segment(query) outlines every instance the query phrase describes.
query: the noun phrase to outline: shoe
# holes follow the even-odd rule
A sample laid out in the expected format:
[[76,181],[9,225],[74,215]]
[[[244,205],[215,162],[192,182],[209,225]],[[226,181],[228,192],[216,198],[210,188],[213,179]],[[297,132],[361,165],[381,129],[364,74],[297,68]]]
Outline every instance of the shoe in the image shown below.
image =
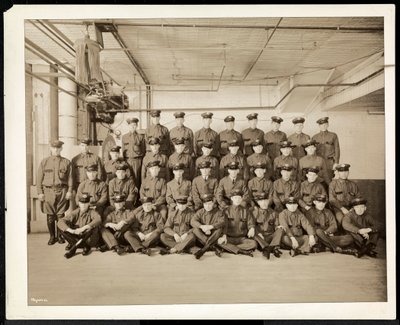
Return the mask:
[[76,252],[76,249],[70,249],[72,250],[67,250],[69,251],[65,253],[64,256],[64,257],[68,259],[74,256]]
[[146,255],[151,256],[151,252],[152,253],[150,248],[144,248],[141,252],[141,253]]
[[202,249],[198,250],[194,255],[196,259],[200,259],[204,254],[206,251],[206,249],[205,251],[202,247]]
[[240,249],[238,252],[238,254],[244,255],[248,256],[253,257],[253,253],[250,251],[248,251]]
[[128,253],[134,253],[134,249],[129,245],[125,247],[125,252]]
[[222,257],[222,254],[223,252],[220,248],[216,247],[215,246],[214,251],[216,256],[221,257]]
[[91,247],[89,246],[85,246],[83,249],[82,255],[85,256],[89,255],[91,251]]
[[337,246],[337,248],[336,246],[334,250],[333,248],[333,252],[336,253],[340,253],[344,254],[343,251],[343,249],[341,247]]
[[64,238],[60,236],[59,238],[58,236],[58,243],[60,244],[64,244],[65,242]]
[[166,248],[161,248],[159,252],[161,256],[162,255],[166,255],[170,254],[169,250],[165,249]]
[[314,247],[311,248],[311,252],[314,253],[320,253],[321,251],[319,247],[312,246]]
[[72,245],[68,243],[65,248],[65,250],[69,251],[72,247]]
[[366,256],[367,255],[370,257],[376,258],[377,256],[377,252],[372,250],[370,250],[366,252]]
[[58,240],[54,237],[50,237],[49,242],[48,240],[48,245],[54,245],[57,241]]
[[283,253],[276,247],[275,247],[273,251],[273,253],[276,258],[280,258]]
[[290,256],[293,257],[294,257],[301,254],[301,252],[297,249],[291,249],[290,252]]
[[103,244],[105,245],[101,245],[99,248],[99,251],[102,252],[102,253],[107,251],[108,249],[107,245]]
[[368,247],[364,245],[364,246],[361,247],[361,249],[359,249],[357,255],[355,255],[359,258],[360,258],[366,254],[368,250]]
[[264,250],[262,252],[263,256],[265,256],[268,260],[270,259],[270,255],[273,249],[273,247],[269,247],[271,246],[264,248]]
[[118,245],[119,246],[115,246],[114,249],[114,251],[120,256],[124,254],[125,253],[125,249],[122,247]]

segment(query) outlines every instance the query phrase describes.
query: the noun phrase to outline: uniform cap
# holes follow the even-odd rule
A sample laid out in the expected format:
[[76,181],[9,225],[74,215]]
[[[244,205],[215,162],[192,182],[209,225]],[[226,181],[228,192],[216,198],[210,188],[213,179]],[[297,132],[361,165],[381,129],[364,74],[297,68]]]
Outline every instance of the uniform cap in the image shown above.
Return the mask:
[[139,119],[134,117],[132,118],[127,118],[126,121],[128,124],[135,123],[137,124],[139,121]]
[[367,202],[367,200],[361,197],[359,197],[354,199],[350,202],[350,206],[353,207],[359,205],[365,205]]
[[305,173],[312,172],[318,174],[320,170],[318,166],[312,166],[314,167],[310,167],[303,169],[307,172]]
[[173,170],[183,170],[185,169],[185,165],[182,163],[177,163],[173,166]]
[[311,139],[309,140],[307,140],[307,142],[301,145],[305,148],[306,148],[313,145],[314,146],[316,146],[318,144],[315,140]]
[[213,147],[213,143],[211,142],[204,142],[203,141],[202,146],[210,149]]
[[230,194],[230,197],[237,196],[243,196],[243,191],[241,189],[235,188],[237,189],[233,189]]
[[325,117],[318,119],[316,122],[316,123],[321,124],[328,123],[329,117]]
[[117,170],[127,170],[129,168],[127,164],[125,162],[121,162],[117,164],[116,169]]
[[302,117],[297,117],[293,119],[292,122],[293,124],[304,123],[305,121],[306,120]]
[[282,170],[290,171],[294,170],[294,167],[293,166],[288,164],[285,164],[279,167],[281,171]]
[[153,203],[153,198],[151,197],[143,197],[139,200],[143,203],[141,204],[148,203]]
[[340,164],[336,166],[336,170],[339,171],[348,171],[351,165],[349,164],[342,163],[344,164]]
[[160,161],[156,160],[152,161],[150,161],[147,165],[148,168],[155,167],[153,166],[157,166],[159,167],[161,163]]
[[188,200],[188,197],[186,196],[180,196],[176,199],[176,203],[183,204],[187,204]]
[[227,168],[231,170],[235,170],[239,169],[239,164],[236,162],[232,162],[228,164],[227,167]]
[[228,116],[224,118],[224,122],[230,122],[235,121],[235,117],[231,115]]
[[260,161],[259,161],[252,167],[255,169],[259,168],[263,169],[267,169],[265,168],[267,167],[265,163],[263,163]]
[[279,117],[275,116],[272,116],[271,119],[273,122],[279,123],[283,122],[283,119]]
[[238,147],[239,146],[239,142],[236,140],[231,140],[229,143],[229,147]]
[[261,145],[263,144],[261,140],[259,139],[255,139],[251,144],[252,146],[256,146]]
[[280,143],[280,147],[283,148],[293,148],[296,146],[292,145],[292,142],[290,141],[283,141],[281,142]]
[[211,162],[209,161],[203,161],[199,163],[198,167],[199,169],[206,168],[210,168],[211,166]]
[[64,143],[65,142],[63,142],[59,140],[55,140],[51,142],[50,145],[51,147],[60,148],[61,148]]
[[202,195],[201,200],[202,198],[203,203],[209,202],[214,200],[214,195],[210,193],[205,193],[207,194]]
[[314,199],[316,201],[323,202],[327,202],[327,196],[323,194],[319,194],[315,196]]
[[285,201],[285,204],[298,204],[298,202],[297,198],[290,196],[292,197],[288,197]]
[[97,164],[92,164],[90,165],[89,165],[85,167],[87,171],[98,171],[98,168]]
[[258,119],[258,113],[254,113],[250,114],[246,116],[248,120]]
[[90,145],[91,144],[91,140],[87,138],[80,140],[80,143],[87,144],[85,145]]
[[161,140],[160,142],[160,138],[156,137],[151,137],[153,138],[150,138],[148,142],[150,144],[148,145],[153,145],[160,144]]
[[267,192],[258,192],[254,194],[255,200],[264,200],[269,198],[269,196]]
[[176,145],[185,144],[185,139],[183,138],[176,138],[178,139],[174,139],[174,144]]
[[116,203],[125,202],[126,198],[124,194],[115,194],[114,196],[114,200]]
[[85,192],[86,193],[82,193],[79,198],[79,202],[85,203],[89,203],[90,201],[91,196],[90,194]]
[[204,112],[206,113],[203,113],[202,112],[201,117],[206,118],[212,118],[213,114],[214,113],[208,112]]
[[110,150],[110,152],[118,152],[119,153],[121,147],[119,146],[113,146]]
[[151,111],[150,114],[151,117],[159,117],[161,113],[161,111],[159,110],[153,110],[155,111]]
[[185,115],[185,113],[183,112],[176,112],[173,114],[175,118],[183,118]]

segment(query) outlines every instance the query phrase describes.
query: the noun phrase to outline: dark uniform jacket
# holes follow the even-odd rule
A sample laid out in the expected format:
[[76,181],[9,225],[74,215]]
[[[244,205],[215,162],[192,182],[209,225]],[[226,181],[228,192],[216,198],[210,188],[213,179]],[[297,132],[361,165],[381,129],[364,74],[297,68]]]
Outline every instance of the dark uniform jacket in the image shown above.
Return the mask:
[[304,235],[305,233],[309,235],[315,235],[315,231],[313,227],[306,217],[298,209],[294,212],[290,212],[289,210],[285,209],[279,215],[279,222],[280,226],[282,226],[285,231],[287,236],[292,237],[296,237]]
[[79,185],[75,199],[78,206],[79,199],[83,193],[87,193],[91,196],[90,200],[91,204],[93,204],[98,208],[102,208],[107,204],[108,200],[108,191],[106,183],[97,179],[93,181],[89,180],[86,180]]
[[[217,179],[210,177],[208,177],[206,181],[202,176],[198,176],[193,180],[192,185],[192,197],[194,205],[195,210],[199,209],[203,206],[203,202],[201,198],[204,194],[216,194],[218,183]],[[216,202],[216,198],[214,198],[214,202]]]
[[314,229],[320,229],[324,231],[328,234],[332,234],[336,233],[337,229],[337,223],[335,217],[331,211],[329,209],[325,208],[323,210],[319,210],[314,207],[310,210],[310,215],[309,220]]
[[131,202],[134,206],[136,203],[139,195],[138,190],[135,185],[135,184],[132,179],[127,179],[129,178],[121,179],[115,178],[110,181],[109,186],[109,200],[111,205],[114,206],[114,195],[118,193],[120,194],[124,194],[125,197],[127,202]]
[[109,213],[106,217],[103,223],[104,227],[107,223],[112,223],[116,224],[122,221],[126,221],[127,225],[131,225],[132,224],[134,220],[134,216],[132,211],[124,208],[123,208],[119,210],[115,210]]
[[350,208],[350,202],[354,199],[360,195],[358,187],[355,183],[349,180],[339,179],[334,179],[329,185],[329,201],[332,206],[339,209],[343,208],[341,207]]
[[307,206],[311,206],[313,205],[313,201],[316,195],[326,195],[326,191],[322,184],[316,181],[312,183],[311,183],[307,180],[303,182],[302,181],[300,188],[300,197],[299,204],[303,209]]
[[299,159],[306,155],[305,148],[304,150],[303,144],[305,144],[309,139],[310,141],[310,136],[306,134],[302,133],[298,134],[299,133],[294,133],[288,137],[288,141],[290,141],[293,145],[297,146],[296,147],[292,149],[292,153],[295,158]]
[[306,172],[304,170],[305,168],[316,167],[314,166],[319,167],[319,171],[318,175],[320,179],[320,181],[325,181],[325,182],[328,186],[331,180],[329,175],[328,174],[327,168],[325,160],[321,157],[316,155],[306,155],[300,159],[299,164],[298,173],[298,177],[300,181],[306,179],[306,175],[305,177]]
[[57,156],[50,156],[50,157],[43,159],[39,167],[37,177],[37,190],[38,194],[43,194],[43,187],[49,187],[56,186],[65,187],[69,189],[67,190],[71,193],[73,184],[72,174],[72,170],[71,165],[69,160],[63,157]]
[[169,207],[172,208],[176,207],[176,199],[180,196],[187,196],[188,198],[188,204],[191,205],[192,203],[192,183],[188,180],[181,179],[180,184],[176,181],[178,180],[174,179],[167,183],[166,198],[166,202]]
[[146,151],[145,136],[136,132],[132,133],[133,132],[128,132],[122,136],[122,148],[123,156],[126,158],[136,158],[136,159],[145,157],[144,156]]
[[164,232],[168,235],[173,236],[176,232],[180,236],[188,232],[192,231],[191,225],[191,221],[194,215],[194,213],[191,209],[187,208],[184,211],[174,210],[169,213],[167,220],[164,226]]
[[140,190],[140,198],[149,197],[151,197],[155,199],[155,203],[154,201],[155,206],[160,207],[160,206],[165,204],[166,202],[166,184],[164,179],[160,178],[154,178],[150,176],[143,180]]
[[364,213],[364,214],[360,216],[355,213],[354,209],[351,209],[349,213],[344,216],[342,223],[343,228],[347,231],[353,233],[357,233],[360,229],[367,228],[371,228],[373,233],[374,232],[378,232],[379,230],[375,220],[374,219],[369,213],[365,212]]
[[227,176],[220,180],[217,190],[216,195],[217,201],[221,209],[228,207],[231,203],[230,196],[233,189],[239,189],[243,191],[243,205],[246,205],[250,200],[249,196],[248,189],[243,179],[236,178],[235,182],[228,176]]
[[168,128],[162,125],[158,124],[156,125],[151,125],[146,129],[145,134],[146,143],[147,145],[146,149],[149,153],[151,151],[150,146],[148,143],[150,139],[155,138],[159,138],[160,140],[160,153],[165,154],[163,155],[169,156],[170,154],[170,139],[169,132]]
[[272,198],[273,190],[273,185],[272,181],[262,178],[255,177],[248,182],[248,187],[249,193],[251,200],[254,200],[254,195],[257,193],[264,192],[268,193],[268,198],[270,199]]
[[144,212],[143,207],[139,207],[133,211],[133,219],[132,230],[136,235],[139,231],[145,235],[152,232],[156,230],[161,233],[163,229],[164,225],[162,219],[159,214],[159,213],[153,210],[149,212]]
[[266,170],[265,177],[266,179],[270,179],[273,173],[272,161],[271,160],[268,155],[269,154],[258,153],[254,153],[247,157],[247,163],[249,170],[249,177],[250,179],[254,177],[255,177],[254,168],[255,165],[260,162],[266,165]]
[[300,183],[297,181],[292,180],[286,181],[281,178],[273,182],[273,201],[275,205],[275,209],[280,210],[284,209],[284,201],[291,196],[298,198],[300,197]]
[[87,180],[87,176],[85,167],[93,164],[97,165],[98,171],[97,178],[100,180],[105,180],[105,177],[101,160],[98,156],[90,152],[85,154],[81,153],[74,157],[71,162],[74,184],[74,189],[83,181]]
[[193,146],[194,136],[193,131],[189,128],[185,126],[180,127],[176,126],[170,130],[170,142],[171,152],[175,151],[174,145],[173,144],[176,139],[181,139],[182,137],[185,141],[185,148],[183,152],[187,154],[192,155],[193,153]]
[[60,230],[65,231],[69,228],[75,229],[80,228],[88,224],[92,229],[101,225],[101,218],[96,210],[89,209],[82,214],[79,208],[77,208],[69,214],[67,214],[59,220],[57,225]]
[[216,157],[220,157],[220,143],[219,134],[215,131],[210,128],[206,129],[207,128],[203,128],[195,132],[194,137],[194,148],[196,156],[198,157],[202,155],[202,151],[201,149],[204,142],[212,142],[213,144],[213,148],[210,155]]
[[220,156],[224,156],[229,153],[229,143],[234,140],[238,141],[239,145],[239,150],[242,154],[243,150],[243,145],[244,147],[243,141],[242,134],[235,130],[227,130],[227,129],[219,133],[221,147],[220,150]]
[[241,206],[236,206],[232,205],[225,211],[227,216],[226,229],[226,235],[230,237],[246,237],[249,230],[250,229],[255,227],[255,222],[253,214],[249,209],[244,208]]
[[287,139],[287,137],[285,133],[279,130],[275,132],[273,131],[266,132],[264,138],[265,147],[272,161],[277,157],[280,155],[280,142],[288,140]]
[[173,166],[181,162],[184,166],[184,172],[183,177],[184,179],[192,181],[193,177],[194,177],[195,171],[194,163],[192,157],[188,154],[183,153],[179,154],[175,152],[169,157],[167,167],[168,165],[169,179],[173,179],[174,175],[173,174]]
[[340,153],[340,149],[338,137],[335,133],[327,131],[321,131],[311,138],[317,142],[318,142],[317,149],[317,155],[322,157],[326,159],[330,159],[334,160],[334,163],[339,163]]
[[217,179],[218,180],[220,179],[219,170],[219,163],[217,158],[213,156],[205,156],[203,155],[197,158],[195,163],[196,175],[201,175],[200,168],[199,170],[199,165],[204,161],[209,161],[211,164],[210,169],[211,167],[211,176]]
[[164,154],[159,153],[155,154],[152,152],[148,152],[143,159],[142,164],[142,169],[141,178],[143,181],[146,177],[150,177],[150,172],[148,171],[147,164],[152,161],[160,161],[160,171],[158,175],[159,178],[162,178],[169,182],[170,178],[170,177],[168,169],[168,159],[166,155]]
[[295,168],[292,172],[291,179],[295,180],[296,178],[297,180],[298,167],[299,169],[297,157],[296,158],[291,155],[287,156],[281,155],[274,159],[273,164],[274,175],[275,179],[281,178],[280,169],[283,165],[287,164],[293,167]]
[[256,228],[255,226],[256,234],[260,233],[263,235],[272,235],[275,231],[279,224],[278,214],[273,210],[270,208],[266,209],[262,209],[258,207],[253,208],[253,213],[255,220]]
[[261,130],[257,128],[253,129],[252,128],[248,128],[244,130],[243,129],[242,134],[244,145],[244,153],[247,157],[248,156],[252,155],[254,152],[252,148],[252,144],[256,139],[260,140],[262,145],[264,146],[264,132]]
[[[109,183],[109,181],[116,177],[116,168],[121,162],[118,160],[114,160],[110,159],[105,162],[104,167],[106,175],[106,182]],[[126,169],[126,176],[128,179],[131,175],[131,174],[129,169]]]
[[215,208],[211,211],[207,211],[203,208],[198,211],[195,214],[191,221],[191,226],[194,228],[198,228],[202,225],[211,225],[216,229],[222,229],[224,232],[226,229],[226,216],[222,211],[217,208]]
[[227,170],[227,166],[231,163],[234,162],[238,163],[240,172],[239,171],[238,177],[244,179],[246,183],[249,178],[249,173],[247,164],[246,159],[243,155],[239,154],[235,155],[228,153],[228,154],[224,156],[221,160],[220,165],[220,171],[219,173],[221,178],[226,176],[229,175]]

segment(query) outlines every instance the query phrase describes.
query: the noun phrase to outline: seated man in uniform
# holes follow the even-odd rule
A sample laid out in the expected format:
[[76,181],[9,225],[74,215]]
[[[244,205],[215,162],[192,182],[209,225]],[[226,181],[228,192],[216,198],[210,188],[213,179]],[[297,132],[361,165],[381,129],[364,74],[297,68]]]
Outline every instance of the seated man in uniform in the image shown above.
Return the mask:
[[96,209],[102,217],[104,209],[108,202],[108,191],[106,183],[102,181],[97,178],[98,174],[98,166],[95,164],[86,167],[87,179],[80,184],[77,191],[76,200],[76,204],[78,204],[79,198],[83,193],[87,193],[91,196],[90,201],[91,205]]
[[225,211],[227,217],[226,225],[226,229],[223,236],[218,239],[218,244],[220,244],[223,249],[230,253],[236,254],[240,254],[249,256],[253,256],[252,252],[256,249],[257,245],[256,241],[253,239],[255,235],[255,221],[252,212],[241,205],[243,197],[243,192],[239,189],[233,189],[230,194],[232,205],[228,207]]
[[245,207],[250,204],[250,200],[249,196],[248,189],[243,179],[238,178],[239,166],[237,162],[232,162],[227,166],[229,175],[224,177],[220,181],[216,192],[216,196],[220,209],[226,209],[231,203],[231,194],[234,189],[238,189],[243,191],[241,203],[242,206]]
[[268,192],[260,192],[254,194],[255,201],[257,202],[257,206],[254,207],[252,211],[255,219],[255,232],[256,234],[254,238],[261,250],[264,256],[268,259],[270,259],[270,254],[273,253],[275,257],[279,258],[282,253],[279,249],[283,234],[284,234],[283,228],[279,226],[279,222],[277,213],[269,207],[270,195]]
[[285,200],[286,209],[279,214],[279,225],[284,228],[285,233],[282,238],[282,243],[291,249],[290,254],[293,257],[300,254],[308,255],[312,247],[316,244],[315,231],[311,224],[301,211],[298,210],[298,205],[297,198],[293,197],[290,197]]
[[214,250],[216,255],[220,257],[222,253],[217,244],[217,240],[223,235],[226,227],[225,224],[226,222],[224,213],[218,208],[214,201],[214,194],[204,194],[201,198],[203,202],[203,208],[197,211],[191,221],[191,225],[193,228],[193,233],[203,246],[199,251],[194,254],[197,260],[201,258],[207,250],[212,249]]
[[266,169],[266,165],[265,164],[261,162],[257,162],[254,166],[254,172],[256,176],[249,181],[248,184],[249,195],[251,200],[250,204],[253,206],[257,203],[254,202],[255,198],[254,194],[263,192],[267,193],[268,197],[268,199],[272,199],[273,185],[272,181],[269,181],[271,180],[265,178]]
[[357,247],[359,248],[358,257],[360,257],[366,254],[371,257],[375,257],[378,255],[374,250],[377,244],[379,237],[379,230],[376,222],[372,216],[368,213],[366,205],[367,201],[361,197],[352,200],[350,205],[352,207],[348,214],[345,215],[343,219],[343,227],[345,231],[352,236]]
[[228,144],[229,153],[222,157],[220,164],[220,171],[219,173],[221,177],[228,176],[227,167],[230,163],[234,162],[238,163],[239,167],[239,172],[238,177],[242,179],[247,183],[249,176],[247,164],[245,157],[239,152],[240,147],[238,140],[231,140]]
[[91,247],[95,247],[98,245],[99,237],[99,227],[101,224],[101,218],[97,211],[89,208],[90,202],[90,193],[82,193],[78,195],[78,203],[79,207],[63,218],[58,223],[58,227],[67,241],[68,242],[67,251],[64,256],[69,259],[74,256],[78,248],[83,248],[83,256],[90,254]]
[[350,164],[341,164],[336,166],[336,170],[338,171],[338,179],[333,179],[329,186],[329,201],[334,210],[335,216],[339,226],[342,224],[343,217],[348,214],[351,207],[350,204],[352,200],[360,196],[360,192],[358,186],[352,181],[348,180]]
[[187,205],[187,197],[181,196],[176,200],[177,204],[177,209],[172,211],[168,216],[168,218],[164,226],[164,231],[160,237],[161,241],[167,248],[167,250],[163,249],[160,250],[160,255],[179,253],[185,252],[190,253],[189,249],[195,245],[195,237],[192,229],[190,224],[194,214],[193,210],[189,209]]
[[261,140],[257,139],[252,142],[252,146],[251,146],[254,152],[254,153],[247,157],[247,163],[249,170],[249,178],[251,179],[255,176],[254,173],[254,166],[259,162],[260,162],[266,165],[266,171],[265,176],[266,180],[271,178],[273,173],[272,167],[272,163],[267,153],[263,153],[263,145]]
[[[134,220],[132,226],[127,235],[130,240],[132,250],[150,256],[152,252],[151,248],[156,246],[159,242],[160,236],[164,226],[163,221],[158,212],[153,209],[153,205],[154,199],[150,197],[144,197],[141,201],[142,205],[133,211]],[[128,252],[132,251],[128,246]]]
[[284,165],[280,168],[281,172],[281,178],[273,182],[273,200],[275,207],[274,206],[275,211],[280,212],[284,210],[285,204],[286,199],[292,196],[298,198],[300,195],[300,184],[297,180],[292,180],[291,176],[293,172],[293,167],[290,165]]
[[177,163],[172,167],[173,171],[174,177],[171,181],[167,183],[166,198],[166,202],[170,211],[176,209],[176,201],[178,197],[183,196],[188,196],[188,205],[192,208],[192,183],[188,180],[183,178],[185,166],[181,163]]
[[240,154],[242,155],[243,151],[243,141],[241,133],[240,133],[234,129],[235,121],[235,117],[231,115],[225,117],[224,121],[226,126],[226,129],[219,133],[220,141],[221,144],[220,153],[222,157],[228,154],[229,152],[229,143],[234,140],[238,141]]
[[317,143],[313,140],[309,140],[303,145],[307,154],[307,155],[302,157],[299,162],[298,175],[298,179],[301,181],[305,179],[304,175],[304,171],[309,167],[313,167],[315,166],[319,168],[318,175],[319,177],[318,182],[325,182],[324,186],[328,187],[331,181],[331,179],[326,167],[326,161],[321,157],[316,155],[316,147]]
[[106,251],[107,249],[115,251],[118,255],[122,255],[125,251],[125,250],[121,245],[131,244],[130,236],[128,234],[129,227],[132,225],[134,217],[132,211],[125,209],[126,197],[124,194],[116,194],[113,199],[115,210],[109,213],[106,217],[103,223],[103,226],[100,231],[102,238],[106,245],[103,246],[99,249],[102,251]]
[[[194,205],[194,210],[196,211],[202,208],[203,204],[202,197],[206,194],[210,193],[215,195],[218,186],[218,182],[216,178],[211,177],[211,163],[208,161],[202,161],[198,167],[201,173],[201,175],[195,178],[192,183],[192,197]],[[216,199],[214,195],[213,200],[216,204]]]
[[[125,161],[123,157],[120,157],[120,147],[118,146],[113,146],[110,150],[109,154],[111,158],[105,162],[104,167],[106,174],[107,178],[106,181],[107,185],[112,179],[116,177],[116,168],[117,166]],[[126,173],[128,173],[127,174],[128,179],[131,175],[129,168],[128,169]]]
[[143,181],[146,177],[150,175],[147,165],[148,166],[149,162],[158,160],[160,163],[160,171],[158,177],[166,180],[167,183],[170,180],[168,170],[168,157],[164,154],[160,153],[160,138],[151,138],[149,141],[150,152],[147,152],[142,162],[142,167],[141,180]]
[[206,161],[210,163],[211,172],[210,176],[218,180],[220,179],[219,172],[219,163],[217,158],[213,156],[211,156],[213,145],[211,142],[204,142],[201,147],[202,155],[196,159],[195,166],[197,170],[198,170],[197,175],[201,175],[199,168],[200,164],[201,164]]
[[160,213],[163,223],[167,218],[166,193],[166,184],[164,179],[158,177],[160,170],[160,161],[150,161],[147,165],[150,175],[144,179],[141,185],[140,192],[140,199],[144,199],[146,197],[151,197],[155,199],[153,205],[153,209]]
[[177,164],[181,164],[184,169],[183,178],[191,182],[194,176],[194,169],[195,169],[194,165],[193,160],[190,154],[184,152],[185,146],[185,142],[183,138],[178,139],[174,140],[174,148],[175,150],[173,154],[169,157],[167,166],[168,166],[169,179],[173,179],[173,167]]
[[295,146],[292,145],[290,141],[284,141],[280,143],[280,149],[281,155],[275,158],[273,162],[274,179],[278,179],[280,176],[280,168],[284,165],[288,165],[292,166],[294,170],[291,177],[293,180],[297,179],[298,161],[292,154],[292,150]]

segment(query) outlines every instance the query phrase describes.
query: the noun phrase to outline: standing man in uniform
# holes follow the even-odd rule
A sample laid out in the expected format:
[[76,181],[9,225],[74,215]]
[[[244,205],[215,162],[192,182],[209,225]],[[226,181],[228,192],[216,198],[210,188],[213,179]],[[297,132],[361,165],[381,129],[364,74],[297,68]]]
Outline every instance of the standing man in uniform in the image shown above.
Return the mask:
[[264,141],[266,150],[270,157],[273,162],[275,160],[274,159],[280,155],[280,146],[281,142],[286,141],[287,141],[287,135],[283,132],[279,130],[280,127],[283,120],[282,118],[276,116],[272,116],[271,119],[271,124],[272,130],[266,133],[265,132]]
[[211,122],[212,124],[212,119],[213,113],[209,112],[206,112],[200,115],[203,119],[203,128],[195,132],[194,137],[194,148],[196,156],[198,157],[202,155],[202,151],[201,149],[204,142],[212,143],[213,147],[212,151],[210,155],[216,157],[218,160],[220,156],[220,142],[219,135],[217,132],[210,128]]
[[145,137],[143,134],[139,134],[136,130],[137,130],[139,120],[136,118],[129,118],[125,121],[129,124],[130,131],[122,136],[122,150],[123,156],[127,161],[127,162],[130,167],[132,176],[133,176],[136,187],[139,188],[142,179],[141,174],[142,160],[145,154],[146,150],[146,146]]
[[203,155],[197,158],[195,164],[195,168],[198,170],[197,175],[200,175],[199,166],[204,162],[208,162],[210,163],[211,173],[210,175],[214,178],[218,180],[220,179],[219,170],[219,163],[217,158],[213,156],[211,156],[213,145],[211,142],[204,142],[201,148]]
[[47,215],[47,224],[50,236],[48,243],[48,245],[54,245],[57,241],[61,244],[65,242],[60,233],[56,236],[57,227],[56,222],[62,218],[69,207],[69,200],[72,195],[72,188],[73,184],[71,164],[69,160],[61,156],[63,142],[58,140],[50,142],[50,157],[43,159],[39,167],[37,177],[37,187],[38,199],[40,200],[42,208],[42,212]]
[[185,147],[184,148],[183,153],[188,154],[192,157],[194,152],[193,148],[194,134],[192,130],[184,125],[185,119],[184,120],[185,114],[184,112],[175,112],[174,115],[176,123],[176,127],[172,128],[170,131],[170,142],[171,152],[175,151],[174,145],[174,141],[178,139],[184,139],[184,143]]
[[292,180],[297,179],[298,162],[297,158],[293,157],[292,152],[292,150],[294,147],[290,141],[282,141],[280,144],[280,149],[281,155],[275,158],[273,162],[274,178],[274,179],[278,179],[280,176],[280,170],[281,166],[285,165],[289,165],[293,167]]
[[[168,158],[171,152],[170,149],[170,137],[168,128],[160,124],[160,118],[161,110],[155,110],[150,112],[151,125],[146,129],[145,134],[146,143],[149,144],[150,139],[157,138],[160,140],[160,153],[166,155]],[[148,145],[146,149],[149,153],[151,150],[149,145]]]
[[324,182],[327,189],[331,181],[330,175],[327,169],[325,160],[321,157],[316,155],[316,149],[317,143],[313,140],[308,140],[303,146],[308,155],[302,157],[299,162],[298,175],[298,179],[301,181],[305,179],[304,173],[307,168],[316,166],[319,170],[318,174],[319,178],[318,182]]
[[204,195],[211,194],[213,195],[213,199],[215,204],[217,202],[215,196],[217,190],[218,184],[218,180],[211,176],[211,163],[208,161],[202,161],[198,167],[200,171],[201,175],[195,178],[192,183],[192,195],[194,206],[194,210],[196,211],[202,208],[204,202],[202,199]]
[[227,166],[233,162],[237,163],[239,167],[239,172],[238,177],[243,179],[247,185],[249,177],[249,173],[246,158],[239,152],[240,148],[240,143],[236,140],[232,140],[228,143],[229,147],[229,153],[222,157],[220,164],[220,177],[228,176]]
[[290,165],[284,165],[280,168],[281,172],[281,178],[273,182],[273,200],[275,207],[274,206],[275,211],[280,212],[284,210],[286,200],[290,197],[294,197],[298,199],[300,195],[300,183],[296,180],[292,180],[293,167]]
[[226,217],[222,211],[217,206],[214,201],[214,194],[204,194],[201,198],[203,202],[203,208],[197,211],[191,221],[191,225],[193,228],[193,232],[197,239],[203,246],[195,255],[196,259],[200,259],[208,249],[214,249],[216,255],[220,257],[222,253],[217,244],[217,240],[223,235],[226,228]]
[[264,148],[264,132],[261,130],[257,128],[258,119],[258,115],[257,113],[253,113],[248,115],[247,114],[247,118],[249,123],[249,127],[242,131],[242,136],[244,143],[244,155],[247,157],[253,154],[252,145],[254,141],[258,140]]
[[243,140],[242,136],[239,132],[234,129],[235,120],[235,116],[230,115],[226,117],[225,117],[224,121],[226,126],[226,129],[219,133],[220,142],[221,144],[220,152],[221,158],[229,153],[229,143],[236,140],[239,145],[239,151],[241,155],[243,152]]
[[339,162],[340,154],[340,147],[338,138],[337,134],[332,132],[328,131],[329,124],[328,120],[329,120],[328,116],[317,120],[318,125],[319,123],[320,132],[311,138],[318,143],[317,150],[317,155],[325,159],[327,168],[329,174],[331,179],[335,176],[333,171]]
[[191,182],[194,177],[195,172],[195,168],[194,163],[192,158],[189,153],[184,153],[185,146],[185,142],[184,138],[174,139],[174,146],[175,150],[173,154],[169,157],[168,162],[168,167],[169,179],[173,179],[173,167],[177,164],[182,164],[184,171],[183,178]]
[[158,177],[163,179],[167,182],[171,179],[168,170],[168,157],[160,152],[160,143],[161,143],[159,138],[153,138],[149,140],[150,152],[146,153],[142,163],[142,174],[141,178],[143,182],[143,180],[150,175],[147,167],[149,163],[156,160],[160,162],[160,171]]
[[299,160],[304,156],[305,156],[305,151],[303,146],[309,139],[310,141],[310,136],[302,132],[303,131],[305,119],[302,117],[297,117],[292,120],[293,125],[294,123],[295,132],[296,133],[294,133],[288,137],[288,142],[289,141],[295,146],[293,149],[293,156]]
[[356,198],[360,196],[360,192],[358,186],[352,181],[348,180],[350,164],[339,164],[335,167],[338,172],[338,179],[333,179],[329,186],[329,201],[334,210],[335,216],[339,226],[343,224],[342,223],[344,216],[348,214],[351,207],[351,201]]

